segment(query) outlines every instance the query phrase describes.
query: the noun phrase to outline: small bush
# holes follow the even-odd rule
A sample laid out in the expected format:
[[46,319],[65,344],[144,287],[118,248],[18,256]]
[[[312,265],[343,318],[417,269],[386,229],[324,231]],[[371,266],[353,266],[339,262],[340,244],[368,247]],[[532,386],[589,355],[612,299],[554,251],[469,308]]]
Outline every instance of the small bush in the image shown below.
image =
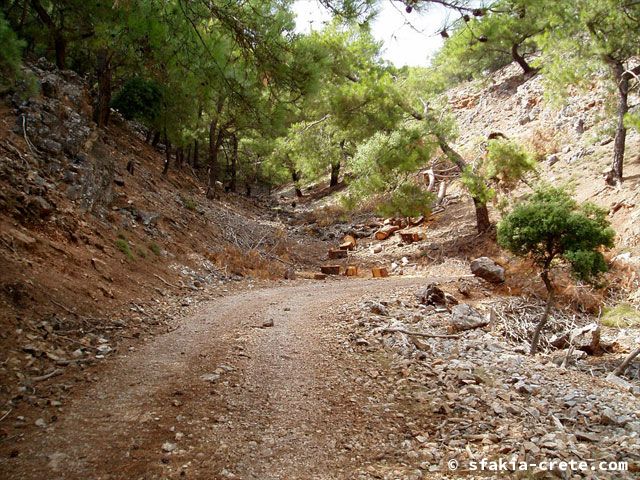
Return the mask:
[[163,96],[160,88],[155,82],[143,79],[138,76],[127,81],[111,102],[111,106],[116,109],[128,120],[134,119],[143,123],[147,126],[153,126],[156,122],[160,114]]
[[197,204],[192,198],[188,197],[181,197],[181,201],[184,207],[191,211],[195,211],[197,208]]
[[146,258],[147,256],[146,252],[141,248],[138,248],[136,252],[138,256],[142,258]]
[[608,269],[601,249],[613,246],[615,234],[611,228],[607,216],[607,211],[588,203],[580,205],[566,192],[559,188],[545,187],[538,189],[525,201],[515,207],[500,223],[497,230],[497,239],[500,246],[519,256],[530,258],[541,270],[540,275],[547,290],[547,307],[543,316],[535,329],[531,345],[531,354],[535,354],[540,333],[548,319],[550,310],[554,301],[554,287],[550,277],[551,270],[556,263],[565,263],[576,278],[593,283],[601,273]]
[[497,236],[499,245],[520,256],[529,256],[540,266],[548,270],[554,260],[564,260],[571,268],[572,273],[579,279],[587,281],[607,270],[607,266],[601,251],[601,247],[612,247],[615,235],[609,224],[606,211],[590,203],[579,204],[566,192],[558,188],[546,187],[539,189],[524,202],[516,206],[513,211],[506,216],[498,226]]
[[153,242],[151,243],[150,243],[148,248],[157,256],[160,256],[161,254],[161,249],[159,245],[157,243]]
[[520,144],[503,139],[493,139],[488,142],[486,164],[486,174],[488,179],[496,181],[500,184],[501,188],[509,190],[513,189],[520,180],[528,173],[535,171],[536,163],[530,153]]
[[115,244],[118,249],[130,259],[134,258],[132,253],[131,248],[127,240],[124,238],[120,236],[121,237],[116,240]]

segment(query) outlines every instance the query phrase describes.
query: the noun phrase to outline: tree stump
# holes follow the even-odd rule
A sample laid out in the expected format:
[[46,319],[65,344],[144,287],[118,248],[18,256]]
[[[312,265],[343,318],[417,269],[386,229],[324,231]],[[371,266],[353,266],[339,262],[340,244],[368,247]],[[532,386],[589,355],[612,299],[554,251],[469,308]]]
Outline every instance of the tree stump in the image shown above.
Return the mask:
[[358,270],[357,266],[349,265],[351,266],[347,266],[344,276],[357,276],[358,274]]
[[373,266],[372,271],[373,278],[382,278],[390,276],[386,267],[374,267]]
[[331,259],[338,259],[347,258],[348,252],[347,250],[342,250],[340,249],[336,250],[332,249],[328,251],[328,258]]
[[419,233],[415,232],[400,232],[399,235],[400,235],[403,242],[407,244],[410,244],[421,240],[421,237]]
[[356,240],[353,236],[349,235],[346,235],[343,239],[342,243],[339,248],[343,250],[354,250],[357,244]]
[[378,240],[385,240],[395,232],[401,229],[399,228],[401,227],[394,225],[386,225],[375,233],[375,238]]
[[321,266],[320,270],[323,274],[330,275],[339,275],[340,273],[341,267],[338,265],[327,265],[325,266]]

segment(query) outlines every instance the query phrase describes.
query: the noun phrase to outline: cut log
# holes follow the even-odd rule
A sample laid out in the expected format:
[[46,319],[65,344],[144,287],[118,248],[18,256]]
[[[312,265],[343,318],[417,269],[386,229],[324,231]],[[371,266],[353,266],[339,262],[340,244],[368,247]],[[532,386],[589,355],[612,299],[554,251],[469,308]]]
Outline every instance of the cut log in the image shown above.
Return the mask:
[[314,275],[314,279],[319,280],[325,280],[327,277],[327,275],[323,273],[315,273]]
[[394,233],[399,230],[401,228],[395,225],[386,225],[375,233],[375,238],[378,240],[384,240],[386,239]]
[[411,226],[417,226],[424,222],[425,218],[424,216],[419,216],[421,217],[412,217],[409,222]]
[[400,232],[399,235],[400,235],[403,242],[407,244],[410,244],[421,240],[421,237],[419,233],[415,232]]
[[321,271],[323,274],[332,275],[339,275],[340,273],[341,267],[338,265],[327,265],[325,266],[321,266]]
[[351,235],[346,235],[343,239],[342,243],[339,248],[343,250],[354,250],[357,244],[356,239]]
[[351,266],[347,266],[345,273],[345,276],[357,276],[358,274],[358,270],[357,266],[349,265]]
[[343,249],[338,249],[336,250],[332,249],[328,251],[328,258],[331,259],[338,259],[347,258],[348,253],[346,249],[342,250]]
[[373,267],[372,270],[372,274],[374,278],[382,278],[390,276],[386,267]]

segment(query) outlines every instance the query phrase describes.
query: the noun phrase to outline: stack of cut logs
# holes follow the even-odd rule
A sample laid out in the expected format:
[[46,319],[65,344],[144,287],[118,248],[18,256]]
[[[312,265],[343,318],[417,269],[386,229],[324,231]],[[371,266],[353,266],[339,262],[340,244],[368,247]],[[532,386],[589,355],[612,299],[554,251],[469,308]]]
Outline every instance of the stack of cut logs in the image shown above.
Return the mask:
[[[420,224],[425,220],[423,216],[418,218],[402,219],[386,219],[382,225],[374,234],[375,239],[380,240],[385,240],[395,233],[408,227],[416,226]],[[355,250],[357,243],[356,238],[351,235],[346,235],[338,248],[328,250],[328,260],[349,259],[349,252]],[[316,273],[315,278],[320,280],[324,279],[329,275],[340,275],[342,271],[341,265],[332,264],[321,266],[321,273]],[[422,233],[414,232],[399,232],[402,242],[406,244],[417,242],[423,239]],[[372,276],[375,278],[382,278],[390,276],[386,267],[372,267]],[[347,265],[343,274],[346,276],[358,276],[358,268],[354,265]]]
[[[352,251],[356,248],[357,242],[354,236],[350,235],[346,235],[343,240],[338,249],[330,249],[328,253],[328,259],[343,259],[348,258],[348,252]],[[321,267],[321,273],[314,274],[316,279],[325,279],[327,275],[340,275],[341,271],[341,265],[325,265]],[[353,265],[348,265],[345,270],[344,275],[347,276],[358,276],[358,267]]]
[[[377,240],[384,240],[390,237],[396,232],[405,228],[420,225],[424,220],[423,216],[417,218],[403,219],[389,219],[385,220],[383,225],[374,235]],[[422,234],[415,232],[398,232],[403,242],[408,244],[422,240]]]

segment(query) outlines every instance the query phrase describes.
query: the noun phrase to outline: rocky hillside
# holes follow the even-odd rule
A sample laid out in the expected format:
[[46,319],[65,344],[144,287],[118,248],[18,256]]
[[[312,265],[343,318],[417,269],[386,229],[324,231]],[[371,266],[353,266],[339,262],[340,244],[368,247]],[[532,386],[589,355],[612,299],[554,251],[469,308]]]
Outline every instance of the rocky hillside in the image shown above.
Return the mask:
[[[617,249],[621,252],[628,252],[636,266],[640,265],[640,134],[632,129],[628,132],[625,165],[625,181],[621,189],[605,187],[604,172],[609,170],[613,154],[613,105],[606,104],[606,88],[596,78],[588,91],[572,90],[566,105],[556,106],[545,98],[545,80],[543,75],[523,76],[516,64],[504,68],[486,80],[458,86],[448,92],[449,103],[458,121],[460,135],[459,144],[471,159],[478,147],[491,133],[499,132],[513,139],[518,139],[529,145],[540,162],[542,179],[552,183],[571,185],[579,201],[590,200],[610,210],[611,222],[618,234]],[[629,101],[633,105],[640,100],[636,96]]]
[[315,242],[292,235],[276,214],[248,199],[228,193],[221,201],[207,201],[197,172],[172,168],[167,176],[162,176],[163,152],[148,145],[140,128],[117,117],[107,130],[98,130],[92,121],[88,85],[73,71],[59,71],[43,60],[29,68],[39,81],[40,93],[25,101],[15,94],[0,111],[0,262],[2,266],[0,290],[0,347],[5,354],[0,371],[2,404],[11,399],[37,400],[30,388],[38,379],[90,364],[117,349],[122,337],[132,338],[166,330],[166,319],[186,314],[195,302],[239,288],[250,288],[264,280],[284,279],[287,269],[304,270],[306,258],[314,258]]

